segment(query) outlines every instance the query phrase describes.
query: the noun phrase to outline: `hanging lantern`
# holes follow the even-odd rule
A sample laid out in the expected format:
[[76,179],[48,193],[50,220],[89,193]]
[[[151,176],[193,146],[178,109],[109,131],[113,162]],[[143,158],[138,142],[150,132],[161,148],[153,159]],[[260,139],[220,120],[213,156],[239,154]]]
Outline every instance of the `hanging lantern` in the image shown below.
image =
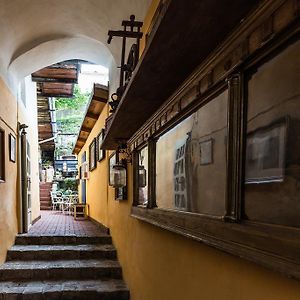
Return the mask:
[[145,168],[145,167],[140,165],[139,168],[139,187],[141,187],[142,188],[147,186],[147,172]]
[[118,188],[125,187],[127,184],[127,179],[126,168],[124,165],[120,164],[117,164],[112,167],[112,180],[111,182],[113,187]]

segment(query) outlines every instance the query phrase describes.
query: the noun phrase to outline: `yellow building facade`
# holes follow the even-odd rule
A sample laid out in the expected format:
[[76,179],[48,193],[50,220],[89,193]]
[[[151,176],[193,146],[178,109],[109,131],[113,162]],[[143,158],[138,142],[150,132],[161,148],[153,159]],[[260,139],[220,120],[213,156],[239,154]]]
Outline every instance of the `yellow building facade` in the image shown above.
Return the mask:
[[[272,299],[300,299],[300,287],[299,282],[272,271],[253,262],[232,255],[190,238],[170,231],[161,227],[155,226],[155,221],[151,224],[143,221],[143,217],[136,218],[132,208],[134,204],[134,171],[132,162],[127,164],[128,183],[127,181],[128,196],[126,200],[115,200],[115,188],[108,186],[109,158],[114,151],[106,151],[105,159],[97,163],[96,168],[89,172],[89,177],[86,181],[86,202],[89,206],[89,218],[108,227],[118,252],[118,257],[122,266],[125,279],[131,292],[132,300],[175,299]],[[161,176],[160,181],[156,183],[156,192],[162,196],[156,199],[157,206],[164,208],[172,209],[172,195],[168,192],[173,188],[168,186],[168,182],[172,185],[172,179],[168,180],[167,174]],[[91,132],[86,142],[78,154],[79,164],[83,152],[89,153],[89,146],[105,126],[105,120],[109,115],[109,106],[106,105]],[[153,1],[145,19],[143,31],[147,33],[147,31],[160,1]],[[225,198],[223,185],[209,181],[205,185],[222,193],[217,198]],[[158,168],[163,173],[169,164],[167,160],[172,158],[170,153],[165,153],[166,157],[162,159]],[[220,165],[226,160],[226,155],[220,147],[218,160]],[[223,128],[227,122],[225,113],[224,117],[214,120],[217,125],[222,122],[219,127]],[[161,143],[160,147],[162,152],[169,147],[167,143]],[[210,211],[211,207],[204,207],[200,206],[200,210]],[[205,114],[201,117],[202,110],[198,116],[201,120],[205,119]],[[228,94],[224,93],[219,98],[228,98]],[[220,131],[221,137],[224,144],[224,132]],[[211,106],[211,110],[216,112],[218,108]],[[203,183],[205,175],[199,173]],[[184,126],[191,128],[193,124],[187,124]],[[213,139],[218,140],[218,132]],[[211,202],[215,196],[210,194]],[[222,111],[227,104],[225,100]],[[127,126],[126,122],[119,126]],[[183,125],[182,130],[188,131]],[[217,211],[225,210],[221,207]],[[204,188],[199,185],[198,189]],[[212,168],[210,172],[215,172]]]

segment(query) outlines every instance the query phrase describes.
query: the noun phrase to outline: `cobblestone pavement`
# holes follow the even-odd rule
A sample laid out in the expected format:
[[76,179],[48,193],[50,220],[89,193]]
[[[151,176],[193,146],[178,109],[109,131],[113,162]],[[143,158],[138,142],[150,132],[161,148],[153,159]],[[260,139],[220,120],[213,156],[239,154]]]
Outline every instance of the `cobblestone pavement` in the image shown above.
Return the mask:
[[66,235],[87,236],[97,236],[102,234],[106,231],[104,228],[102,229],[97,225],[86,219],[74,220],[74,217],[70,215],[66,215],[61,212],[55,211],[41,211],[41,219],[36,222],[29,230],[28,235],[32,236],[41,235],[47,235],[62,236]]

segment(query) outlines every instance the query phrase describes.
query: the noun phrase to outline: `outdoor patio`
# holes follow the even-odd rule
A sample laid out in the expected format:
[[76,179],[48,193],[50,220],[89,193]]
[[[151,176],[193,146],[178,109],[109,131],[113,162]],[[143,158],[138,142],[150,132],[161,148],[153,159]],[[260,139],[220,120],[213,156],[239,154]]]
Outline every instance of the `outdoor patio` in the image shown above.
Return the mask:
[[83,218],[79,220],[74,220],[74,216],[64,214],[59,211],[41,211],[41,219],[36,222],[29,230],[28,235],[34,236],[38,235],[52,235],[56,236],[61,235],[92,236],[98,236],[106,232],[105,227],[101,228],[101,227],[93,223],[89,220]]

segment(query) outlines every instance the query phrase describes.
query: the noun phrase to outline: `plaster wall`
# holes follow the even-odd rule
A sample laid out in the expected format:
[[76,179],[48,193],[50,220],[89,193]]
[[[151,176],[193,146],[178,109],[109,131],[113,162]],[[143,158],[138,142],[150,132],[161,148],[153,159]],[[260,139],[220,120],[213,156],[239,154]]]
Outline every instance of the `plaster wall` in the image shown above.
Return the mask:
[[119,49],[121,44],[121,39],[116,38],[109,46],[106,42],[108,29],[119,30],[121,26],[121,21],[129,18],[130,14],[135,14],[137,20],[143,19],[151,0],[84,0],[65,0],[61,1],[53,0],[44,1],[34,0],[16,0],[12,1],[0,0],[0,16],[1,20],[0,35],[0,73],[15,94],[18,81],[32,73],[32,72],[57,62],[69,59],[81,59],[108,66],[111,59],[118,64],[120,59]]
[[[38,143],[37,120],[36,88],[34,83],[32,83],[29,76],[24,82],[24,92],[19,96],[19,102],[11,92],[9,88],[1,78],[0,81],[0,127],[5,130],[5,171],[6,179],[4,183],[0,183],[0,264],[4,261],[6,256],[6,252],[14,242],[15,236],[18,230],[17,205],[18,201],[18,153],[15,162],[9,161],[9,133],[18,139],[17,132],[17,124],[18,122],[27,124],[29,126],[27,130],[28,134],[28,139],[31,146],[31,170],[32,174],[31,178],[32,194],[32,218],[33,220],[40,215],[39,204],[39,189],[38,166]],[[26,104],[26,108],[20,97],[25,97],[24,101]]]
[[16,138],[17,126],[17,101],[11,93],[9,89],[0,77],[0,126],[5,132],[5,182],[0,184],[0,261],[0,265],[5,259],[7,250],[14,242],[15,235],[17,231],[16,201],[17,197],[17,163],[10,162],[8,153],[9,149],[9,134],[13,134]]

